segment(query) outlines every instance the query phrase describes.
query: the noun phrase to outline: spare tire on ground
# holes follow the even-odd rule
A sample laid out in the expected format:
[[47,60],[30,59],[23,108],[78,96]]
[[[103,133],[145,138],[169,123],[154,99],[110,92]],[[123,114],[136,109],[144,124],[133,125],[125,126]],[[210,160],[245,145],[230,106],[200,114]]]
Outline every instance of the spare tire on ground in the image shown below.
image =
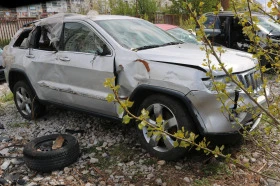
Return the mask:
[[[54,170],[61,169],[71,164],[77,160],[79,156],[80,152],[79,148],[79,144],[75,137],[67,134],[53,134],[36,138],[30,142],[25,146],[23,151],[24,159],[25,163],[30,169],[42,172],[49,172]],[[54,150],[52,149],[54,141],[60,136],[62,136],[64,140],[62,146],[59,148]]]

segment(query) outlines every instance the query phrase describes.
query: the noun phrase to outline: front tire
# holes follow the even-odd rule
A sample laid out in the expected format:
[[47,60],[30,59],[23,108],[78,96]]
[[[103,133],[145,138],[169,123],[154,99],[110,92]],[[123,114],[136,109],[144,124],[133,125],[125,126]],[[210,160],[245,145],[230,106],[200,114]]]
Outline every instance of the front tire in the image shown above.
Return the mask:
[[35,95],[29,86],[25,81],[18,81],[13,88],[14,100],[16,106],[18,110],[22,117],[29,120],[34,119],[40,116],[41,116],[45,109],[45,107],[39,103],[38,99],[35,96]]
[[[139,107],[137,113],[138,117],[141,113],[141,109],[146,109],[149,113],[150,118],[149,121],[150,123],[155,124],[156,118],[160,115],[162,115],[163,121],[168,121],[164,126],[164,130],[172,134],[173,134],[180,130],[184,127],[185,131],[187,131],[195,133],[196,131],[192,120],[188,113],[188,111],[181,103],[176,100],[164,95],[158,94],[147,97]],[[147,127],[142,128],[144,129],[138,131],[140,142],[145,149],[153,156],[157,157],[164,160],[177,160],[183,157],[188,152],[188,148],[174,147],[173,143],[177,140],[173,138],[168,136],[164,138],[162,137],[158,140],[156,140],[157,136],[153,135],[148,137],[148,131]]]

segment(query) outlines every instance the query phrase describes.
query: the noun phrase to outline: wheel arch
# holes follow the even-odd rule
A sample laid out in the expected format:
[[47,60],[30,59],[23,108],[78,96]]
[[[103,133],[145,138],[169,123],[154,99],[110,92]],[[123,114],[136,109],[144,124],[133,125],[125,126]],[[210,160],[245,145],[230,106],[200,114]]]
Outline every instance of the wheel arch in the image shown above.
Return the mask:
[[30,80],[27,75],[23,70],[17,69],[12,69],[9,71],[9,75],[8,80],[10,90],[13,92],[14,85],[19,81],[25,81],[31,89],[35,95],[37,95],[36,92],[31,83]]
[[200,134],[204,133],[203,132],[203,129],[198,119],[197,120],[197,116],[193,109],[192,102],[186,97],[184,93],[174,90],[161,87],[159,87],[148,85],[140,85],[133,91],[129,99],[134,102],[133,106],[130,110],[134,113],[136,113],[136,109],[140,106],[141,102],[147,97],[153,94],[162,94],[167,96],[171,96],[171,97],[176,99],[179,102],[183,104],[183,105],[188,111],[193,121],[195,127]]

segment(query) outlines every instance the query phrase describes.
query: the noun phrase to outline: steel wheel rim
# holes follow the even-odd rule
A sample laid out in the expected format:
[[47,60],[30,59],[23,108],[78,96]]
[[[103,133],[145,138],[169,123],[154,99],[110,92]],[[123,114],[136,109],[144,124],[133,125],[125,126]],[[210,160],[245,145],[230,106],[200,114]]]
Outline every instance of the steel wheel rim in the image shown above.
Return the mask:
[[17,89],[16,93],[15,97],[16,95],[16,100],[18,107],[23,114],[27,116],[30,115],[31,115],[31,102],[32,104],[30,96],[25,88],[21,87]]
[[[179,130],[177,129],[179,129],[177,120],[173,112],[166,106],[162,104],[158,103],[151,104],[147,109],[149,112],[150,119],[147,121],[155,125],[156,123],[156,118],[160,115],[162,115],[164,125],[164,129],[165,131],[173,134]],[[148,136],[148,132],[149,132],[147,127],[143,127],[143,134],[145,139],[147,143],[151,145],[154,150],[161,152],[166,152],[172,150],[174,147],[174,142],[177,141],[169,136],[165,135],[158,140],[156,140],[157,136],[156,135]]]
[[[48,139],[36,144],[34,147],[34,149],[37,151],[46,152],[55,151],[52,148],[53,144],[56,139]],[[68,143],[68,142],[65,138],[64,141],[60,149],[67,145]]]

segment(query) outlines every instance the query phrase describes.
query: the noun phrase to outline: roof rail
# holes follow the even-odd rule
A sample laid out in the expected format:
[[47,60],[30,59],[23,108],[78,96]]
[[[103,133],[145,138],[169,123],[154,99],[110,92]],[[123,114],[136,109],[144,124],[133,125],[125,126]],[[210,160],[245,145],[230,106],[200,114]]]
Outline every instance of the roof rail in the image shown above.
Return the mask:
[[[218,14],[233,14],[233,11],[218,11]],[[207,14],[214,14],[214,12],[206,12],[208,13],[204,13]]]
[[23,27],[28,27],[37,22],[45,20],[55,19],[59,17],[63,18],[65,17],[69,17],[77,15],[81,15],[80,14],[72,13],[57,13],[59,14],[55,14],[51,16],[41,19],[35,20],[31,22],[29,22],[23,25]]
[[29,22],[27,23],[22,26],[23,27],[28,27],[35,23],[39,21],[40,20],[35,20],[31,22]]
[[[233,15],[236,13],[232,11],[220,11],[219,10],[218,15]],[[259,15],[263,15],[263,13],[259,12],[257,12],[253,11],[252,14]],[[214,12],[208,12],[203,15],[214,15]],[[237,14],[242,14],[246,12],[247,11],[238,11]]]

